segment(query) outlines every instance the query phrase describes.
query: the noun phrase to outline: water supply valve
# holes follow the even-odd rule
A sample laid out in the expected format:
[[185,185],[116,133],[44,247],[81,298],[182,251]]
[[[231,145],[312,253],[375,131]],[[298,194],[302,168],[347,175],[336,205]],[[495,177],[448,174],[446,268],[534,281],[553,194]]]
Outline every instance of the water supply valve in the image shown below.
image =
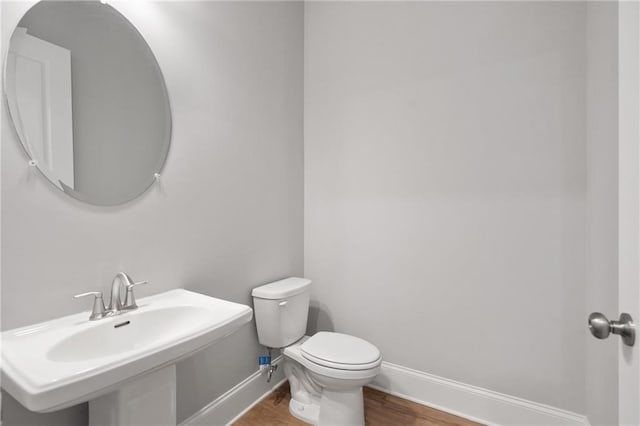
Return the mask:
[[271,379],[273,374],[277,369],[277,364],[272,364],[271,349],[268,350],[268,355],[259,357],[259,370],[262,375],[266,373],[267,377],[267,382],[269,383]]

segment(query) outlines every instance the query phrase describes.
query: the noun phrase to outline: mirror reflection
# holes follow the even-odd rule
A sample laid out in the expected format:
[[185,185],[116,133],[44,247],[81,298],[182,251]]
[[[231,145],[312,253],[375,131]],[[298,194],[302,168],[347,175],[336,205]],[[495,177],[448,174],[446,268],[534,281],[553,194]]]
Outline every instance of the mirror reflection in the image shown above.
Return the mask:
[[117,205],[135,198],[153,184],[155,174],[160,172],[168,153],[171,131],[171,115],[165,83],[157,61],[143,37],[125,17],[107,3],[82,1],[42,1],[31,8],[20,21],[12,36],[6,65],[5,86],[9,107],[16,131],[26,151],[42,173],[57,187],[75,198],[97,205]]

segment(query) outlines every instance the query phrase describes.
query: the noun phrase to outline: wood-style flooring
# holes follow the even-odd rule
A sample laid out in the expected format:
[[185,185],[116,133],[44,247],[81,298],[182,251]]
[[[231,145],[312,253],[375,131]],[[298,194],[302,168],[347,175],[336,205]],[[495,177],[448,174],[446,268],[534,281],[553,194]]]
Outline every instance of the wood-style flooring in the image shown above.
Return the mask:
[[[478,426],[478,423],[431,408],[370,388],[364,387],[365,422],[367,426],[395,426],[408,425],[431,426],[441,425],[448,426]],[[234,426],[262,426],[266,425],[289,426],[303,426],[307,424],[290,415],[288,408],[290,397],[289,384],[285,383],[234,423]]]

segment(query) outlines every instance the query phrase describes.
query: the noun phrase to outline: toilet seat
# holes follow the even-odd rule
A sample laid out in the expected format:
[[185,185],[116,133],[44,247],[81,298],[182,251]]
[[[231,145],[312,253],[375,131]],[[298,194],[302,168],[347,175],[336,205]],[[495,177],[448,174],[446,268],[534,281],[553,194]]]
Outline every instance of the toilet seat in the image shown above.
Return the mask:
[[313,336],[304,341],[300,346],[300,352],[303,357],[313,363],[326,368],[354,371],[367,370],[378,367],[381,361],[381,355],[379,350],[372,344],[362,339],[342,333],[326,332],[318,332]]
[[296,362],[313,373],[332,378],[344,380],[348,381],[368,379],[373,379],[379,372],[381,367],[382,357],[370,367],[360,365],[360,369],[354,369],[350,370],[325,366],[310,360],[308,355],[304,356],[300,347],[312,337],[305,336],[297,342],[284,348],[283,353],[284,356]]

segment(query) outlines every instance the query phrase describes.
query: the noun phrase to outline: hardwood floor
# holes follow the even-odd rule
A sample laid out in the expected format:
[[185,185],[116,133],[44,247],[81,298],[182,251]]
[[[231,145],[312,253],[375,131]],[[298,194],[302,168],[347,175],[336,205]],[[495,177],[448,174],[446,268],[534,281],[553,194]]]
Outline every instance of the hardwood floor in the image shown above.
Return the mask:
[[[478,426],[478,423],[437,410],[397,397],[370,388],[364,387],[365,423],[369,426],[393,426],[408,425],[431,426],[441,425],[448,426]],[[286,382],[269,396],[254,407],[236,422],[233,426],[261,426],[265,425],[290,426],[303,426],[307,424],[289,414],[288,406],[290,398],[289,386]]]

